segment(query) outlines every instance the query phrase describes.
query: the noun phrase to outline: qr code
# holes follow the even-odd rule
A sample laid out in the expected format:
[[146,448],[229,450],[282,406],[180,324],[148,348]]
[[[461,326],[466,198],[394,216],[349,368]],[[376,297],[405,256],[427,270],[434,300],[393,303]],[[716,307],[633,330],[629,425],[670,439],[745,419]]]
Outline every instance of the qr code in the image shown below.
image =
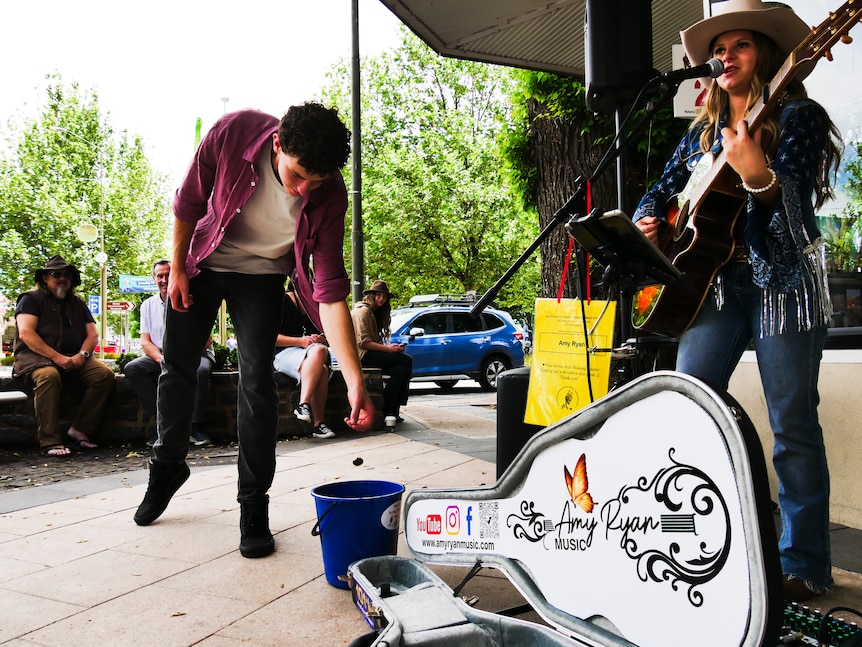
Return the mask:
[[499,539],[499,502],[479,502],[479,509],[480,521],[479,534],[480,538],[485,539]]

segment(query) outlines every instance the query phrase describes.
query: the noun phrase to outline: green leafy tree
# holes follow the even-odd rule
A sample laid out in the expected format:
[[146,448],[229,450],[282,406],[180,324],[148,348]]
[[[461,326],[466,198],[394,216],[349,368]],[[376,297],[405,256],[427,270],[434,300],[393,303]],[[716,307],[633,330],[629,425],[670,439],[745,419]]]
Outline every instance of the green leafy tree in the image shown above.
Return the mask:
[[98,228],[104,223],[104,245],[107,256],[108,298],[118,298],[120,273],[147,273],[154,257],[163,256],[168,248],[167,232],[170,212],[167,200],[166,179],[154,170],[146,156],[142,139],[124,132],[115,134],[106,116],[101,114],[96,92],[82,92],[75,83],[65,85],[59,76],[50,76],[44,104],[36,117],[11,119],[5,134],[8,152],[0,160],[0,267],[0,292],[11,297],[33,286],[33,270],[54,254],[61,254],[82,271],[82,284],[78,294],[99,294],[100,269],[95,254],[100,251],[100,239],[89,243],[79,240],[78,231],[80,224],[89,223]]
[[856,156],[847,162],[844,168],[844,190],[847,196],[847,202],[841,215],[818,219],[827,246],[829,269],[833,272],[857,272],[862,265],[862,204],[862,142],[855,142],[852,146]]
[[[486,292],[537,234],[535,212],[524,208],[516,191],[507,179],[497,135],[512,126],[508,98],[512,72],[508,69],[438,56],[405,28],[400,47],[362,62],[362,202],[365,250],[365,286],[377,277],[387,280],[392,290],[399,295],[469,291]],[[530,310],[538,291],[538,259],[532,259],[501,292],[495,303],[504,307]],[[338,106],[342,114],[350,114],[350,73],[345,63],[334,69],[323,92],[324,101]]]

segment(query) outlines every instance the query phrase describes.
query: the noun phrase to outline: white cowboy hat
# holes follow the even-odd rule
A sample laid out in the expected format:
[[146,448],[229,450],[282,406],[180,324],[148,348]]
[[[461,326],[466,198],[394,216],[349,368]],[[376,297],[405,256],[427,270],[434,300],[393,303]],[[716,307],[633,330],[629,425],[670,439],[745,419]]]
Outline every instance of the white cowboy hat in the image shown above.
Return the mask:
[[[772,39],[786,58],[810,33],[810,27],[787,6],[776,2],[765,3],[760,0],[725,0],[711,4],[715,15],[700,21],[680,32],[682,43],[691,66],[696,66],[704,63],[711,58],[710,45],[717,36],[727,31],[740,30],[747,30],[759,32]],[[813,65],[802,64],[796,73],[796,78],[803,79],[813,70]]]

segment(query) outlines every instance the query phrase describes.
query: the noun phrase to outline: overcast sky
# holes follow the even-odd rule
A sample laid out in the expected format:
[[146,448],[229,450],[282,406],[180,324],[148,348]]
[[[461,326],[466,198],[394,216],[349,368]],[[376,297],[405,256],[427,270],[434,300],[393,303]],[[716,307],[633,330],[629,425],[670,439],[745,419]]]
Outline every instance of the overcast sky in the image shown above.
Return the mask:
[[[251,107],[279,116],[291,105],[317,96],[332,65],[351,54],[351,0],[155,0],[136,4],[114,0],[10,0],[4,3],[0,32],[0,125],[19,111],[32,115],[44,99],[45,75],[59,71],[65,83],[77,82],[82,89],[95,89],[114,129],[142,135],[153,164],[170,178],[171,191],[180,180],[193,153],[195,121],[200,116],[205,131],[223,111]],[[858,139],[862,134],[862,87],[856,81],[862,69],[862,28],[856,27],[854,44],[835,46],[835,63],[821,62],[806,83],[812,95],[825,104],[847,138]],[[360,47],[363,57],[396,46],[400,21],[378,0],[359,0]],[[802,18],[810,24],[820,23],[837,0],[792,0]]]
[[[281,116],[288,106],[316,96],[325,82],[324,73],[340,59],[351,57],[351,0],[247,0],[151,0],[145,3],[130,3],[113,0],[13,0],[4,4],[0,40],[0,121],[4,126],[8,118],[19,113],[33,116],[44,101],[47,74],[59,72],[65,84],[78,83],[81,89],[95,89],[114,130],[140,134],[157,169],[170,176],[172,188],[179,181],[194,151],[195,120],[200,116],[205,131],[223,111],[251,107]],[[397,44],[399,20],[377,0],[359,0],[361,56],[376,54]]]

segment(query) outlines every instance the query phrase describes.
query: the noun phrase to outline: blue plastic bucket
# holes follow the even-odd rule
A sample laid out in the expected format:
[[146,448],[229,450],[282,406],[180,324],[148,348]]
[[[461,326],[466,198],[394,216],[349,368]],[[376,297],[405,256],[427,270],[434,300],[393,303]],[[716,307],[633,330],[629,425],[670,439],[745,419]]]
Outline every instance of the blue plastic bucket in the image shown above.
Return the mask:
[[320,535],[326,580],[332,586],[345,589],[349,588],[347,582],[338,578],[346,576],[349,564],[364,558],[396,554],[401,504],[401,497],[405,489],[403,485],[394,482],[368,480],[335,482],[313,488],[311,493],[315,500],[318,521],[312,530],[312,535]]

